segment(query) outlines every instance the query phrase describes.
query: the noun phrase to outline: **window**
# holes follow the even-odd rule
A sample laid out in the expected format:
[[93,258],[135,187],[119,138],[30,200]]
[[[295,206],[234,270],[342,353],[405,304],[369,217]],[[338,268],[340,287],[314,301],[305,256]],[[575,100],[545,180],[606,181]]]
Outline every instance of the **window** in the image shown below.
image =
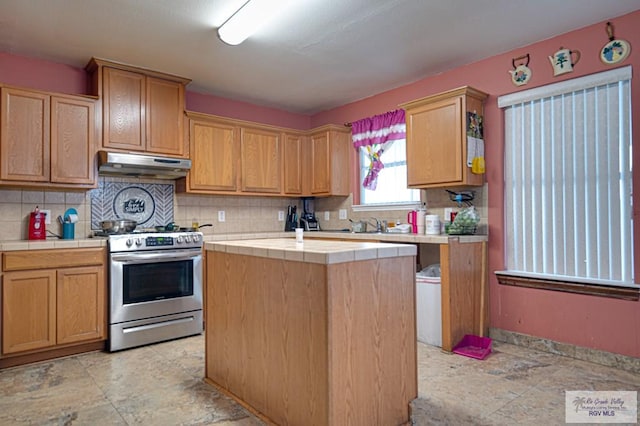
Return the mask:
[[498,104],[505,113],[505,246],[507,274],[572,282],[621,286],[633,286],[632,154],[631,91],[631,66],[499,97]]
[[359,147],[359,153],[360,205],[379,205],[415,203],[420,202],[420,194],[419,190],[411,189],[407,188],[406,142],[405,138],[394,142],[382,157],[384,167],[379,174],[376,190],[370,190],[363,187],[362,183],[367,175],[371,162],[370,158],[366,153],[366,147]]

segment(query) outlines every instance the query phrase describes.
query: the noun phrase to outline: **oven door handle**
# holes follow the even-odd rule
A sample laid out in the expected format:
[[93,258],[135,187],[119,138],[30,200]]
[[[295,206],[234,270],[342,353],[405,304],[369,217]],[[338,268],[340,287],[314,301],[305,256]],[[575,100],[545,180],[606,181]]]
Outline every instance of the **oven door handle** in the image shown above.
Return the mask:
[[183,251],[173,251],[158,253],[136,253],[135,255],[127,254],[111,254],[111,260],[126,264],[133,264],[155,262],[167,262],[174,261],[191,260],[202,256],[200,250],[186,253]]

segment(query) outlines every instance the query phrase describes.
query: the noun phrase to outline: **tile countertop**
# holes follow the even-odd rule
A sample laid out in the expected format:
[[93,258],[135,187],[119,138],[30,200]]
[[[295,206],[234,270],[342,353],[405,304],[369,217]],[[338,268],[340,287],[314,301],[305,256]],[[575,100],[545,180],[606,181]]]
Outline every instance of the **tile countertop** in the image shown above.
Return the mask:
[[217,241],[205,243],[205,250],[245,255],[311,263],[326,264],[332,264],[383,258],[410,256],[415,256],[418,251],[414,245],[386,243],[333,241],[306,238],[302,243],[298,243],[292,238],[263,238],[261,239]]
[[[336,239],[357,241],[359,240],[401,243],[418,243],[447,244],[450,238],[457,238],[461,242],[476,242],[489,240],[487,235],[448,235],[444,234],[438,235],[399,234],[387,233],[380,234],[370,233],[363,233],[314,231],[304,233],[305,239]],[[84,238],[71,240],[54,239],[38,240],[8,240],[0,241],[0,251],[32,250],[45,249],[60,249],[94,247],[107,247],[107,238]],[[212,234],[204,235],[205,242],[254,239],[295,238],[294,232],[276,232],[246,233]]]
[[[448,244],[450,239],[458,239],[460,242],[465,243],[488,241],[488,235],[449,235],[445,234],[435,235],[402,234],[386,233],[379,234],[373,233],[364,233],[313,231],[304,233],[304,239],[331,239],[352,240],[356,241],[361,240],[369,241],[374,240],[383,242],[406,243]],[[295,238],[294,232],[266,232],[264,233],[238,233],[224,234],[204,235],[205,242],[214,241],[278,238]]]
[[0,251],[36,250],[47,249],[59,249],[82,248],[93,248],[106,247],[107,243],[107,238],[87,238],[85,239],[78,239],[68,240],[58,239],[34,240],[0,241]]

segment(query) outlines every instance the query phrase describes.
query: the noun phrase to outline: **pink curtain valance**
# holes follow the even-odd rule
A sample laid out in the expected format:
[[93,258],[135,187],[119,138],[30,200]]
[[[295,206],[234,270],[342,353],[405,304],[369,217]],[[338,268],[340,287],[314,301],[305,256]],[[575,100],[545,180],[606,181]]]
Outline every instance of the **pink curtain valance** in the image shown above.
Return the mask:
[[382,144],[387,142],[406,138],[405,112],[402,108],[397,110],[359,120],[352,123],[352,139],[355,148],[377,144]]

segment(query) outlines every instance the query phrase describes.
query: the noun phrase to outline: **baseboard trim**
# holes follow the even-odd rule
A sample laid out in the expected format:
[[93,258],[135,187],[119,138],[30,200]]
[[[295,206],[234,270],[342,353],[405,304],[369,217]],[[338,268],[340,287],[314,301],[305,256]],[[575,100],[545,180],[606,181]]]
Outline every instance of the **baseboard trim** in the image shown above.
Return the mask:
[[496,328],[489,328],[489,334],[492,339],[497,341],[525,347],[581,360],[595,363],[606,366],[621,369],[635,373],[640,375],[640,358],[633,357],[595,349],[578,346],[520,333]]

